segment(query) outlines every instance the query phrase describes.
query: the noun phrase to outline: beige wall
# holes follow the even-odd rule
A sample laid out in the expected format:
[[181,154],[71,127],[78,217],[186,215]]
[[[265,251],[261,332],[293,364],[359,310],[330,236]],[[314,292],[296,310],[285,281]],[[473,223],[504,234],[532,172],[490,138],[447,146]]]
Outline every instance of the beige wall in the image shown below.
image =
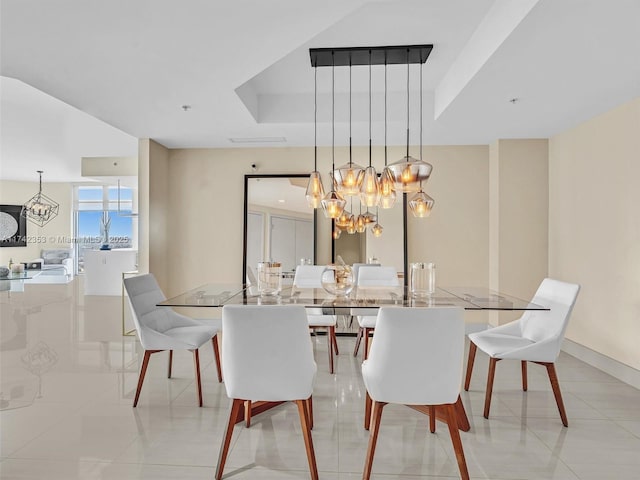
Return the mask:
[[[168,294],[174,294],[207,283],[241,283],[243,236],[243,175],[251,173],[251,163],[260,165],[258,173],[308,173],[313,162],[313,148],[248,148],[244,149],[186,149],[169,151],[169,241],[166,255],[169,271]],[[443,147],[425,147],[425,156],[434,166],[434,173],[427,186],[427,192],[436,199],[436,206],[430,219],[410,219],[409,261],[431,260],[438,265],[438,281],[444,283],[488,286],[488,146]],[[324,229],[320,234],[326,241],[319,245],[319,263],[326,262],[330,251],[330,222],[321,215]],[[319,153],[319,167],[326,185],[331,158],[330,149],[320,148]],[[393,147],[389,149],[389,158],[402,158],[404,147]],[[336,164],[347,158],[347,149],[337,149]],[[382,150],[373,152],[375,160],[383,158]],[[356,156],[367,149],[355,149]]]
[[487,146],[432,146],[423,148],[423,159],[433,165],[433,171],[429,180],[425,185],[425,192],[433,198],[435,202],[431,215],[427,218],[415,218],[408,212],[408,262],[432,262],[436,264],[436,285],[488,286],[489,213],[488,209],[489,161],[489,150]]
[[[15,262],[26,262],[40,257],[42,249],[65,248],[72,248],[72,223],[73,219],[72,196],[72,185],[68,183],[47,183],[45,178],[43,185],[43,193],[59,204],[59,214],[43,227],[27,221],[27,232],[28,242],[26,247],[0,247],[0,265],[6,266],[11,258]],[[39,182],[25,182],[2,180],[0,184],[0,204],[22,205],[38,192]]]
[[638,344],[640,329],[638,318],[640,291],[640,189],[637,184],[640,173],[640,98],[549,139],[549,272],[552,277],[581,284],[582,288],[566,335],[569,339],[636,369],[640,369],[640,351]]
[[154,274],[162,288],[165,289],[169,286],[167,253],[169,246],[169,230],[172,224],[169,206],[169,195],[167,195],[170,186],[169,169],[169,149],[151,140],[150,145],[150,156],[149,195],[150,201],[149,218],[150,222],[149,229],[149,271]]
[[[490,146],[490,230],[490,264],[491,288],[524,299],[531,299],[540,283],[548,274],[548,139],[518,139],[516,140],[499,140]],[[520,317],[519,311],[499,314],[499,324]]]

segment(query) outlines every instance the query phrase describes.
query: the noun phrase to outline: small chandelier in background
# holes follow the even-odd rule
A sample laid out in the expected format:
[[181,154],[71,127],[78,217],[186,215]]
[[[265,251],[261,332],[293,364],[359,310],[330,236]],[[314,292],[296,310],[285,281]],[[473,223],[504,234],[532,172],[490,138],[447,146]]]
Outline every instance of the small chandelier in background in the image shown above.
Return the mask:
[[58,215],[59,208],[59,204],[54,201],[42,193],[42,173],[44,172],[39,170],[39,192],[35,195],[24,204],[21,211],[21,215],[33,223],[42,227]]

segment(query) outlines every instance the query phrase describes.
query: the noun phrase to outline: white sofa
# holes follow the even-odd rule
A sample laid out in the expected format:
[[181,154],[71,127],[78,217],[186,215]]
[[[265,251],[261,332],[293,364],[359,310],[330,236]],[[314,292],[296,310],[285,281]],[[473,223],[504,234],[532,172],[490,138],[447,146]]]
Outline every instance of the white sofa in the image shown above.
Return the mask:
[[36,262],[40,262],[43,271],[50,270],[60,270],[60,273],[69,276],[73,276],[74,272],[74,265],[73,249],[43,249],[41,252],[41,257],[32,261]]

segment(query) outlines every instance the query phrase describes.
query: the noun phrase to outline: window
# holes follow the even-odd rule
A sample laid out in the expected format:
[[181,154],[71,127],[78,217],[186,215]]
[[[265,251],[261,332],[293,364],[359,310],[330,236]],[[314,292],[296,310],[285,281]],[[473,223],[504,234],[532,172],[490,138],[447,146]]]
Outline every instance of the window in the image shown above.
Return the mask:
[[113,249],[120,248],[137,248],[137,217],[132,215],[135,191],[130,188],[105,185],[98,186],[92,185],[90,186],[76,186],[74,193],[75,197],[74,208],[74,225],[76,269],[77,273],[84,273],[84,251],[88,249],[99,249],[104,242],[101,229],[102,221],[105,215],[110,221],[108,245]]

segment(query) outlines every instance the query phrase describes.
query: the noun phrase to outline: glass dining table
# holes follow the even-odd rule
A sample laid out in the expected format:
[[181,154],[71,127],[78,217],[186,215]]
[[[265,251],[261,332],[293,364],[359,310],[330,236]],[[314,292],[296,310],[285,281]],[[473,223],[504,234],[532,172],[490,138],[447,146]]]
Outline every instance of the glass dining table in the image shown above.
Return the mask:
[[[302,305],[307,308],[320,309],[324,315],[358,315],[359,309],[365,314],[371,315],[371,310],[384,306],[393,306],[409,308],[422,307],[457,306],[469,311],[481,311],[485,310],[504,311],[550,310],[546,307],[483,287],[440,287],[430,296],[416,297],[405,287],[379,287],[355,288],[346,296],[334,296],[322,289],[285,286],[278,295],[260,295],[256,287],[238,284],[207,284],[161,302],[156,305],[171,307],[187,307],[220,308],[226,305]],[[470,424],[462,401],[459,396],[455,405],[459,430],[470,431]],[[254,402],[251,407],[253,414],[257,414],[279,405],[283,402]],[[445,409],[436,408],[436,418],[446,421]],[[242,422],[245,416],[241,408],[235,423]]]
[[352,310],[357,314],[357,309],[367,309],[378,308],[382,306],[417,307],[456,306],[468,310],[520,311],[529,310],[548,310],[548,308],[522,299],[481,287],[438,287],[435,293],[429,296],[413,296],[406,287],[379,287],[355,288],[348,296],[334,296],[320,288],[301,288],[290,286],[284,287],[278,295],[260,295],[256,287],[237,284],[207,284],[160,302],[157,306],[182,307],[222,307],[227,304],[264,305],[280,305],[293,304],[302,305],[308,308],[322,308],[323,314],[332,315],[349,314]]

